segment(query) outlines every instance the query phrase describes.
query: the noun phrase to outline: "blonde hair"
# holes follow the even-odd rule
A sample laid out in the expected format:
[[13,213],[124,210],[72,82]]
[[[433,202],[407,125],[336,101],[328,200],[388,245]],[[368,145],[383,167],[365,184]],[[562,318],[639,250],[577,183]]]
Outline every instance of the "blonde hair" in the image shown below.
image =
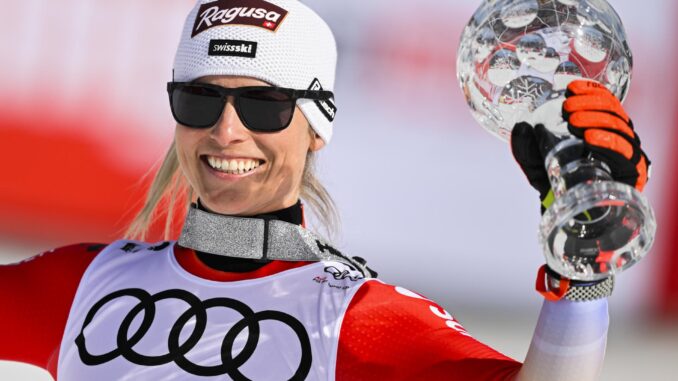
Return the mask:
[[[196,195],[180,168],[176,148],[176,142],[173,141],[158,170],[154,177],[143,206],[133,219],[124,234],[125,239],[132,239],[145,240],[149,233],[150,228],[155,222],[165,217],[163,238],[169,241],[177,232],[172,227],[180,226],[187,210]],[[339,218],[336,206],[331,196],[316,176],[315,171],[317,157],[314,152],[309,151],[306,158],[306,164],[303,171],[300,198],[311,207],[328,238],[333,236],[338,232]],[[145,177],[150,175],[154,170],[150,170]]]

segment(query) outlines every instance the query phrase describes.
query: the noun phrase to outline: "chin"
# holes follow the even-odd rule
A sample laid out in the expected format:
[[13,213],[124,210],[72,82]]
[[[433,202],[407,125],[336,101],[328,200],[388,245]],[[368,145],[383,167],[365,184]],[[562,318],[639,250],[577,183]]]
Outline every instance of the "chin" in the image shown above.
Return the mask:
[[202,205],[210,211],[221,214],[234,215],[242,214],[248,207],[238,202],[216,202],[212,200],[200,198]]
[[252,200],[247,197],[231,197],[221,194],[217,197],[205,197],[203,196],[199,197],[203,206],[215,213],[229,215],[243,215],[250,214],[249,212],[252,208],[253,204]]

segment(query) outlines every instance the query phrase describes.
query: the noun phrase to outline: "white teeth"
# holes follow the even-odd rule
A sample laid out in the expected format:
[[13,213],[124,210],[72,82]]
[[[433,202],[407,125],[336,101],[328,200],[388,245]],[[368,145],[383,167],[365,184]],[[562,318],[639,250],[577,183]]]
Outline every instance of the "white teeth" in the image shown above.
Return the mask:
[[257,160],[222,160],[218,158],[209,156],[208,155],[207,160],[210,166],[215,169],[219,170],[222,172],[234,174],[241,174],[246,173],[258,167],[261,163]]

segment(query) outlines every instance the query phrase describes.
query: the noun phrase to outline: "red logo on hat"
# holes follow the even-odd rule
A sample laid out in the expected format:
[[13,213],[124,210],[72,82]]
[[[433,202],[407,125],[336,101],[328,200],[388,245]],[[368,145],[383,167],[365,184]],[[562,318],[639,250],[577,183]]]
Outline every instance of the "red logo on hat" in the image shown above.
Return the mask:
[[288,13],[288,11],[276,5],[263,0],[220,0],[203,4],[199,7],[191,38],[205,31],[214,27],[229,25],[244,25],[257,27],[275,32],[284,20]]

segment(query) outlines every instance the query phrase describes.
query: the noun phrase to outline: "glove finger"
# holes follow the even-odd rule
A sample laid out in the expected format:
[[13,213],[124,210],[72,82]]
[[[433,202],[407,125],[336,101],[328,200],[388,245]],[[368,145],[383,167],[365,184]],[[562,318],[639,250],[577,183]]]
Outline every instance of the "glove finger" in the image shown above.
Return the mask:
[[511,147],[514,158],[518,163],[532,186],[539,191],[541,198],[545,197],[550,188],[549,180],[544,167],[544,159],[539,148],[537,139],[535,135],[533,127],[529,123],[522,122],[514,126],[511,136]]
[[562,139],[558,137],[547,129],[544,125],[538,124],[534,129],[534,133],[537,140],[540,153],[544,159],[548,154]]
[[648,168],[646,158],[642,156],[639,163],[636,166],[622,155],[614,151],[596,146],[588,146],[588,148],[594,158],[606,163],[611,170],[611,174],[615,181],[621,182],[632,186],[642,192],[648,180]]
[[523,167],[527,167],[532,168],[542,164],[539,151],[537,148],[537,143],[532,126],[524,122],[515,125],[511,135],[511,147],[513,155],[517,162]]
[[[621,136],[613,132],[605,130],[591,128],[584,131],[584,141],[590,146],[594,146],[610,150],[621,155],[627,160],[632,161],[635,151],[634,146],[627,140]],[[637,157],[633,162],[636,162],[641,158]]]
[[[581,129],[598,128],[602,129],[613,130],[625,135],[630,139],[635,139],[636,135],[630,125],[616,116],[609,113],[597,111],[582,111],[571,114],[568,122],[570,126],[576,129]],[[574,132],[570,131],[571,133],[575,134]]]
[[578,95],[599,94],[599,95],[606,94],[612,95],[612,93],[603,85],[597,82],[590,80],[581,79],[570,82],[567,87],[566,98],[574,95]]
[[574,113],[580,111],[598,111],[611,113],[617,116],[627,123],[630,123],[630,119],[623,108],[620,102],[613,96],[589,95],[578,95],[567,98],[563,104],[563,116],[566,121]]

